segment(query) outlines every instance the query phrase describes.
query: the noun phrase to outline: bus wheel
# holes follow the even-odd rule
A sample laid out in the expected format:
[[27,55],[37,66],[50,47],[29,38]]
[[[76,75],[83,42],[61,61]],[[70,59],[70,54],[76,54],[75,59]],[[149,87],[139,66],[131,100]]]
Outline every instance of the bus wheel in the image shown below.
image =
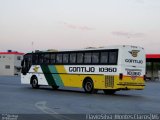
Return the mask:
[[36,89],[39,88],[38,82],[37,78],[33,78],[31,83],[32,87],[32,88]]
[[115,90],[103,90],[105,94],[110,94],[110,95],[115,93],[117,91]]
[[86,93],[97,93],[99,91],[96,89],[94,89],[94,85],[92,80],[90,79],[88,79],[84,81],[83,86],[84,89]]
[[53,85],[51,86],[53,90],[57,90],[59,87],[60,86],[55,86]]

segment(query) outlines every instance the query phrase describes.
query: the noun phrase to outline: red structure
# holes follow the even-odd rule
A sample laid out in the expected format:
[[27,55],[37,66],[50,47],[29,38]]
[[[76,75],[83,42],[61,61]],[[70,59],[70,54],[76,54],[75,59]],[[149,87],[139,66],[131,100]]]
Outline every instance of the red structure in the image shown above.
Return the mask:
[[146,71],[147,75],[146,75],[149,80],[155,80],[160,79],[160,54],[146,54]]
[[160,59],[160,54],[146,54],[146,59]]
[[12,55],[12,54],[15,55],[24,55],[24,53],[18,52],[0,52],[0,54],[7,55],[5,54]]

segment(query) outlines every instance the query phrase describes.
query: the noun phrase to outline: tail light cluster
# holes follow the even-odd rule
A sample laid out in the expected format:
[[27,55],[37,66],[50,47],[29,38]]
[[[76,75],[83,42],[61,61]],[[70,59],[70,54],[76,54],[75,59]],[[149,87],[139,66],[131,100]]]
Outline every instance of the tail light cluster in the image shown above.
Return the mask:
[[119,75],[119,80],[122,80],[123,78],[123,74],[121,72]]
[[[123,74],[121,72],[119,75],[119,80],[123,80]],[[146,80],[146,75],[144,75],[143,78],[143,80]]]

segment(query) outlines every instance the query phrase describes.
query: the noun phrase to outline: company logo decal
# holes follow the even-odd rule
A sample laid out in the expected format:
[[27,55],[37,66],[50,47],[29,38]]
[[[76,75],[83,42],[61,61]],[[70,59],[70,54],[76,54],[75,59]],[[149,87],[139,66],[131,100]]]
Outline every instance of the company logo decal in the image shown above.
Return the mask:
[[34,72],[38,72],[39,67],[37,66],[36,66],[33,68]]
[[137,57],[139,52],[141,51],[138,50],[133,50],[131,51],[128,52],[134,57]]

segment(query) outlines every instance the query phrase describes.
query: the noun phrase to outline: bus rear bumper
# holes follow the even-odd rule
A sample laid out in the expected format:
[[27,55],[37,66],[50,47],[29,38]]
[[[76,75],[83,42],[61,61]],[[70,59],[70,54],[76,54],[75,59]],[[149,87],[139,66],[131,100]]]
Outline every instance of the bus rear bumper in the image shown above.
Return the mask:
[[145,86],[145,84],[117,84],[118,88],[118,89],[123,90],[143,90]]

